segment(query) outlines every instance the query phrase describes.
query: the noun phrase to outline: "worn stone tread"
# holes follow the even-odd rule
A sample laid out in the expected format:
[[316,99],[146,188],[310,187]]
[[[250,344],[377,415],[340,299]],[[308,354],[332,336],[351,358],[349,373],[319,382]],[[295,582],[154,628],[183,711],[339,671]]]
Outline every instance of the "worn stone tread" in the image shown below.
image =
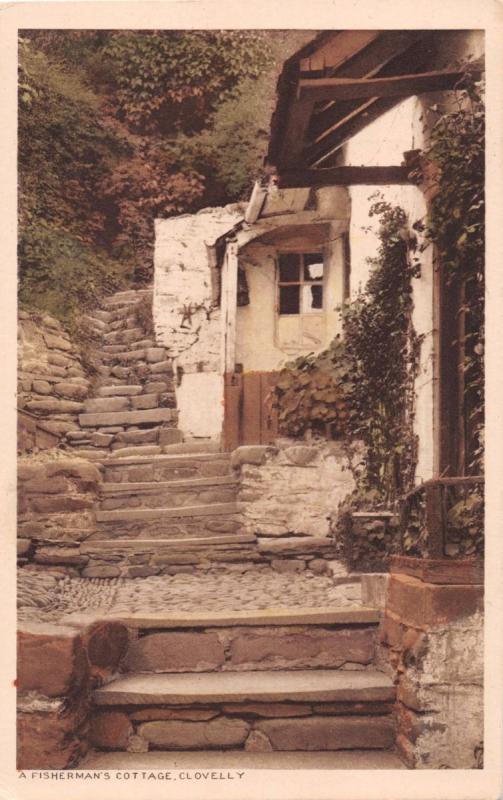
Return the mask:
[[149,520],[159,518],[171,518],[210,516],[218,516],[229,515],[239,513],[240,509],[240,503],[229,502],[231,503],[219,503],[181,507],[155,508],[156,509],[146,508],[124,509],[109,511],[104,511],[100,510],[96,512],[96,522],[127,522],[141,520]]
[[148,423],[153,423],[167,421],[171,421],[176,418],[176,413],[173,409],[165,408],[154,408],[145,410],[86,413],[79,414],[79,424],[83,427],[97,427],[113,425]]
[[287,671],[272,671],[242,672],[130,674],[93,691],[95,705],[138,705],[206,703],[289,700],[294,701],[390,701],[395,699],[395,688],[391,679],[382,673],[371,670],[354,671],[322,670],[309,670]]
[[191,770],[198,771],[206,769],[223,770],[225,775],[228,769],[293,770],[407,770],[406,766],[395,753],[387,751],[367,750],[352,750],[348,751],[275,752],[257,753],[242,751],[187,751],[183,752],[155,751],[137,754],[117,751],[103,752],[90,751],[79,765],[77,769],[96,770]]
[[196,628],[240,626],[255,626],[320,625],[377,624],[380,618],[379,610],[359,606],[354,608],[310,608],[306,607],[284,608],[271,608],[258,610],[201,612],[157,613],[131,613],[120,616],[120,621],[133,628],[166,630],[178,628]]
[[153,492],[157,494],[167,490],[177,491],[185,489],[219,486],[237,486],[237,481],[232,475],[223,476],[207,477],[170,481],[162,481],[110,483],[104,483],[102,490],[105,495],[135,494],[140,493],[148,493]]
[[81,554],[91,551],[95,552],[99,550],[113,550],[127,548],[139,552],[143,549],[154,549],[164,550],[168,547],[174,549],[191,549],[195,547],[204,547],[210,545],[214,546],[223,545],[227,547],[232,544],[251,543],[256,542],[255,534],[223,534],[218,536],[212,535],[204,537],[190,537],[166,539],[153,538],[133,539],[102,539],[90,540],[81,544]]
[[230,454],[222,452],[198,452],[196,453],[189,453],[163,454],[156,456],[130,456],[126,458],[120,458],[115,455],[107,459],[104,463],[105,467],[118,466],[125,466],[137,464],[168,464],[171,466],[186,466],[191,464],[191,462],[210,461],[230,461]]

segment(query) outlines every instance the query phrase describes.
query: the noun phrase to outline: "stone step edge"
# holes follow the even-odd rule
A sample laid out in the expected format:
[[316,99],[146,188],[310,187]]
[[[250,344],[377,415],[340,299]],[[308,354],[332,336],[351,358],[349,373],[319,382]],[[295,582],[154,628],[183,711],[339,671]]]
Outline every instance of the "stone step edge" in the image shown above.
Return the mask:
[[79,552],[84,553],[91,551],[121,548],[134,548],[138,549],[155,547],[164,548],[169,547],[174,549],[179,548],[191,549],[200,547],[221,545],[227,547],[232,544],[238,544],[255,543],[257,540],[254,534],[222,534],[204,537],[182,537],[165,539],[159,538],[126,539],[121,538],[89,540],[81,543]]
[[209,516],[222,516],[238,514],[241,510],[240,503],[230,502],[228,503],[218,503],[202,505],[160,508],[151,509],[147,508],[120,509],[111,511],[101,510],[96,510],[96,522],[127,522],[147,520],[162,518],[179,518]]
[[392,679],[382,673],[372,670],[353,671],[327,670],[279,670],[235,673],[218,672],[185,674],[181,673],[130,673],[109,683],[93,692],[94,703],[99,706],[121,705],[194,704],[257,701],[263,702],[298,701],[335,702],[394,701],[397,693]]
[[219,750],[151,751],[139,754],[122,751],[89,751],[77,767],[81,770],[125,770],[129,771],[146,769],[151,770],[175,771],[180,770],[198,771],[211,769],[226,774],[229,769],[294,770],[406,770],[407,767],[395,752],[386,750],[371,750],[356,749],[333,751],[287,751],[261,752]]
[[[155,613],[131,613],[107,616],[100,615],[97,609],[97,616],[92,615],[92,620],[112,619],[134,629],[154,629],[165,630],[185,628],[205,628],[243,626],[264,627],[273,626],[326,625],[336,626],[359,625],[378,625],[381,613],[375,608],[359,606],[334,609],[326,609],[306,607],[293,608],[271,608],[259,610],[241,610],[204,613],[198,612],[181,612],[177,614]],[[75,623],[88,620],[90,616],[77,613],[64,617],[65,624]]]
[[176,491],[186,489],[217,486],[224,486],[237,487],[237,481],[232,475],[224,476],[207,477],[170,481],[158,481],[132,482],[114,483],[108,482],[103,484],[102,489],[102,493],[108,496],[113,495],[144,493],[156,492],[168,490]]
[[121,458],[117,456],[107,458],[103,460],[104,467],[125,466],[139,464],[149,464],[170,463],[176,466],[176,462],[181,462],[181,467],[189,461],[230,461],[230,454],[226,452],[221,452],[195,453],[165,454],[161,454],[153,456],[130,456]]

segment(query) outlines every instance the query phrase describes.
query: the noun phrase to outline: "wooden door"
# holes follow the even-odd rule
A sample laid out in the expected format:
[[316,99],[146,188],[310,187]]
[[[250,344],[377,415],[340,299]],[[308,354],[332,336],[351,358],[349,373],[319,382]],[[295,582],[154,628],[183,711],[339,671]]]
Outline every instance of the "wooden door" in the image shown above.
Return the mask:
[[275,381],[276,372],[252,372],[228,374],[225,379],[224,414],[224,450],[230,451],[241,445],[268,444],[272,442],[278,434],[276,413],[271,409],[270,398],[270,393]]

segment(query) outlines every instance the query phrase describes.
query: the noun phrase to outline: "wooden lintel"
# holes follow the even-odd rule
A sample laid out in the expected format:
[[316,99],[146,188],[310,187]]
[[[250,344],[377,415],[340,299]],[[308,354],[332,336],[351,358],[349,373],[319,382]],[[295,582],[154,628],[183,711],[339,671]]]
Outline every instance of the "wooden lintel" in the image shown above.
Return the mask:
[[278,178],[279,188],[309,187],[335,185],[371,185],[410,184],[409,171],[405,166],[340,166],[323,169],[295,169],[282,171]]
[[[300,99],[308,99],[314,102],[337,100],[349,100],[376,97],[404,97],[428,92],[454,89],[463,87],[466,72],[462,70],[446,70],[388,77],[368,78],[359,79],[335,77],[316,79],[300,79],[298,86],[298,95]],[[480,72],[472,73],[476,78],[480,76]]]

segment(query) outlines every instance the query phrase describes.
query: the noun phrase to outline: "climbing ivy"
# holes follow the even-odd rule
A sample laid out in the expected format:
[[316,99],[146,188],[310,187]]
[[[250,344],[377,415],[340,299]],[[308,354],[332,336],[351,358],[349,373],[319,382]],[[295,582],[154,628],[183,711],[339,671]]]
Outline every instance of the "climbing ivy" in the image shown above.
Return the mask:
[[465,400],[469,416],[468,426],[473,438],[470,446],[472,459],[467,469],[480,473],[483,468],[484,389],[484,314],[485,202],[484,190],[485,170],[485,114],[483,98],[483,85],[468,74],[464,82],[465,89],[457,94],[456,108],[446,110],[436,106],[429,112],[436,115],[429,145],[422,157],[431,181],[429,188],[433,195],[425,231],[427,237],[436,247],[438,259],[452,289],[462,286],[463,294],[462,310],[464,314],[465,330],[461,343],[464,350],[464,384]]
[[300,358],[282,370],[274,394],[281,430],[286,434],[296,436],[324,430],[334,435],[343,435],[357,483],[358,494],[371,498],[372,505],[391,505],[413,482],[416,457],[416,439],[413,432],[414,398],[414,383],[418,363],[420,340],[412,325],[412,278],[419,276],[419,259],[415,252],[415,240],[408,237],[406,213],[375,196],[369,214],[379,218],[379,247],[375,258],[369,260],[371,270],[366,286],[353,301],[342,308],[344,338],[336,338],[324,353]]

